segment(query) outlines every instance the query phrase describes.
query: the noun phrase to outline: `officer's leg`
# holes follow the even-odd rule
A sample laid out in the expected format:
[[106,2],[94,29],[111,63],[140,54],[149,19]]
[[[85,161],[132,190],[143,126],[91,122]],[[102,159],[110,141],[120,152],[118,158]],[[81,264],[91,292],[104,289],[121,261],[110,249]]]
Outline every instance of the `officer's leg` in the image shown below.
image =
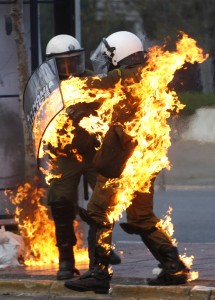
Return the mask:
[[[88,224],[89,225],[88,236],[87,241],[88,239],[88,245],[89,265],[89,269],[93,269],[95,265],[95,255],[96,241],[96,237],[97,225],[95,221],[89,216],[86,209],[79,207],[79,214],[82,220]],[[110,251],[110,259],[109,263],[112,265],[116,265],[121,263],[121,259],[119,255],[111,248]]]
[[73,290],[80,291],[93,291],[97,293],[107,294],[109,290],[110,286],[110,281],[112,276],[109,272],[108,268],[110,260],[110,253],[112,234],[112,224],[96,224],[96,238],[95,257],[95,261],[92,269],[80,276],[78,280],[71,280],[65,282],[65,287]]
[[60,167],[62,168],[63,174],[60,179],[53,179],[50,185],[48,193],[48,203],[50,206],[52,215],[55,225],[55,230],[57,246],[59,251],[59,270],[57,274],[57,279],[60,280],[65,279],[72,278],[74,274],[79,272],[75,268],[75,260],[74,255],[73,248],[76,243],[76,239],[74,231],[73,222],[75,218],[77,211],[77,188],[80,179],[80,175],[78,171],[72,173],[69,169],[73,170],[72,166],[74,167],[70,160],[60,161]]
[[[96,223],[89,215],[85,209],[81,208],[79,208],[79,213],[82,220],[86,222],[89,226],[88,237],[88,245],[89,263],[89,267],[91,270],[94,266],[95,260],[95,255],[96,235]],[[84,173],[89,184],[92,189],[93,190],[94,190],[96,185],[97,173],[94,169],[89,167],[89,168],[85,169],[85,173]],[[121,263],[121,259],[119,255],[112,249],[110,251],[110,264],[115,265],[119,264]],[[98,182],[99,188],[97,185],[96,190],[100,189],[101,181],[103,184],[103,180],[105,181],[104,176],[101,180],[101,176],[99,176]],[[97,192],[94,193],[97,195]]]
[[95,224],[96,235],[95,252],[95,257],[94,266],[92,270],[90,270],[84,274],[77,280],[67,281],[65,284],[66,287],[74,290],[83,291],[94,291],[97,293],[108,293],[109,288],[110,284],[111,275],[109,274],[108,267],[110,260],[110,252],[112,240],[112,236],[113,224],[109,220],[107,214],[107,208],[112,206],[114,199],[115,190],[105,187],[105,178],[100,178],[97,183],[92,196],[88,204],[87,211],[88,215],[94,220]]
[[74,214],[75,208],[71,203],[64,199],[59,199],[59,201],[54,202],[51,206],[51,211],[55,225],[56,240],[59,253],[59,269],[57,273],[57,279],[60,280],[72,278],[74,274],[79,272],[75,269],[75,260],[74,255],[73,248],[76,243],[76,239],[74,231],[73,222],[75,218],[75,212]]
[[149,281],[149,284],[158,285],[164,285],[181,284],[187,282],[187,276],[189,271],[184,264],[180,259],[177,248],[173,246],[170,237],[160,228],[155,225],[160,221],[153,212],[153,185],[150,192],[151,193],[136,193],[136,195],[132,202],[131,206],[128,207],[127,212],[127,217],[128,223],[122,223],[121,226],[127,233],[140,235],[141,238],[155,258],[160,262],[160,266],[162,269],[162,271],[158,277],[154,280]]

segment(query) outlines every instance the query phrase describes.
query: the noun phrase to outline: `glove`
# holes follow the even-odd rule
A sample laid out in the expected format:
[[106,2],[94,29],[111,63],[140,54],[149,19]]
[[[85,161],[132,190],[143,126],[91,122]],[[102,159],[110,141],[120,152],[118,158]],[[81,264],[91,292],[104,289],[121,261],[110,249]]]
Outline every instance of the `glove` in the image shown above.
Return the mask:
[[89,103],[81,102],[83,103],[78,103],[74,105],[70,106],[66,109],[66,113],[67,113],[70,119],[72,119],[74,124],[76,125],[80,122],[83,117],[87,117],[92,114],[92,115],[96,116],[97,114],[96,110],[102,105],[98,102],[93,102]]

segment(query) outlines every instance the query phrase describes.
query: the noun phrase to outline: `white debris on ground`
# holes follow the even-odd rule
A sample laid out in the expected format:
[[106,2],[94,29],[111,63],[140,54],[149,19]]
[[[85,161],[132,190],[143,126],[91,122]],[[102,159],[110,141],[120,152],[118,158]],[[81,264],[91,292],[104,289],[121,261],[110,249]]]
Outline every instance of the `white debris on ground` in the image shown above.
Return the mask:
[[4,225],[0,230],[0,269],[11,267],[21,266],[19,259],[20,257],[24,257],[25,249],[23,238],[19,235],[12,232],[8,231],[5,230]]

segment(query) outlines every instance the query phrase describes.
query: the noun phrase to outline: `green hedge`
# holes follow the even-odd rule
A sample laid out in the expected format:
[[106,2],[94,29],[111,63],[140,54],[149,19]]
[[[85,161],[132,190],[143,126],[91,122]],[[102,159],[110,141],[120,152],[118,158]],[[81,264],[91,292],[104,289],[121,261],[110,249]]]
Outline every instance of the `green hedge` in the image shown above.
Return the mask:
[[195,111],[195,110],[202,107],[215,106],[215,93],[204,93],[192,92],[194,93],[188,92],[184,92],[186,93],[179,93],[178,95],[180,102],[186,105],[186,106],[182,111],[181,109],[181,114],[186,115],[190,115],[196,112]]

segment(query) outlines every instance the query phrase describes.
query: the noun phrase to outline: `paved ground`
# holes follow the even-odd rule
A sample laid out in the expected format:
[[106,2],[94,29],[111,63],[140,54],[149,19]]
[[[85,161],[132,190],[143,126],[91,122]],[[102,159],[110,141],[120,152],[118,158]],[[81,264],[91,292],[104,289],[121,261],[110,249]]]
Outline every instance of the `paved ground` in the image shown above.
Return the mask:
[[[55,277],[56,271],[56,267],[31,268],[21,267],[0,270],[0,299],[49,299],[131,299],[170,300],[174,299],[183,300],[215,300],[215,235],[214,242],[208,243],[179,243],[178,248],[181,255],[186,252],[187,256],[194,255],[193,265],[191,271],[199,272],[199,278],[183,286],[161,287],[150,287],[146,285],[146,278],[154,276],[151,271],[158,265],[156,261],[141,242],[116,242],[116,249],[121,256],[122,260],[122,264],[117,266],[113,266],[114,275],[111,284],[111,291],[110,295],[98,295],[91,292],[83,293],[74,292],[64,288],[63,282],[56,281]],[[156,188],[164,189],[169,186],[177,187],[178,189],[193,186],[202,186],[206,187],[215,186],[215,143],[208,142],[202,143],[198,141],[185,141],[177,136],[169,151],[169,156],[172,166],[171,170],[162,173],[156,183]],[[76,266],[83,272],[86,270],[87,266],[82,263]],[[202,208],[204,210],[204,202]]]
[[[96,299],[100,297],[107,299],[111,298],[123,299],[175,299],[174,295],[178,294],[177,298],[182,299],[215,299],[215,270],[215,260],[214,256],[215,250],[215,243],[189,243],[177,245],[181,254],[186,252],[187,256],[194,255],[193,265],[191,271],[199,271],[199,278],[183,286],[161,287],[150,287],[146,285],[146,278],[155,276],[151,272],[157,265],[156,261],[141,242],[126,243],[120,242],[116,244],[116,249],[122,259],[121,265],[113,266],[114,275],[111,284],[112,294],[103,296],[94,294],[93,292],[81,293],[73,292],[63,287],[63,282],[55,281],[56,267],[53,266],[40,268],[38,267],[31,268],[27,267],[22,267],[0,270],[0,295],[4,294],[6,298],[12,295],[31,295],[32,299],[41,294],[50,296],[50,299],[58,294],[61,297],[71,297],[68,299],[77,299],[84,296],[84,299]],[[82,264],[77,265],[82,273],[86,270],[86,265]],[[197,298],[193,298],[192,293],[197,293]]]

